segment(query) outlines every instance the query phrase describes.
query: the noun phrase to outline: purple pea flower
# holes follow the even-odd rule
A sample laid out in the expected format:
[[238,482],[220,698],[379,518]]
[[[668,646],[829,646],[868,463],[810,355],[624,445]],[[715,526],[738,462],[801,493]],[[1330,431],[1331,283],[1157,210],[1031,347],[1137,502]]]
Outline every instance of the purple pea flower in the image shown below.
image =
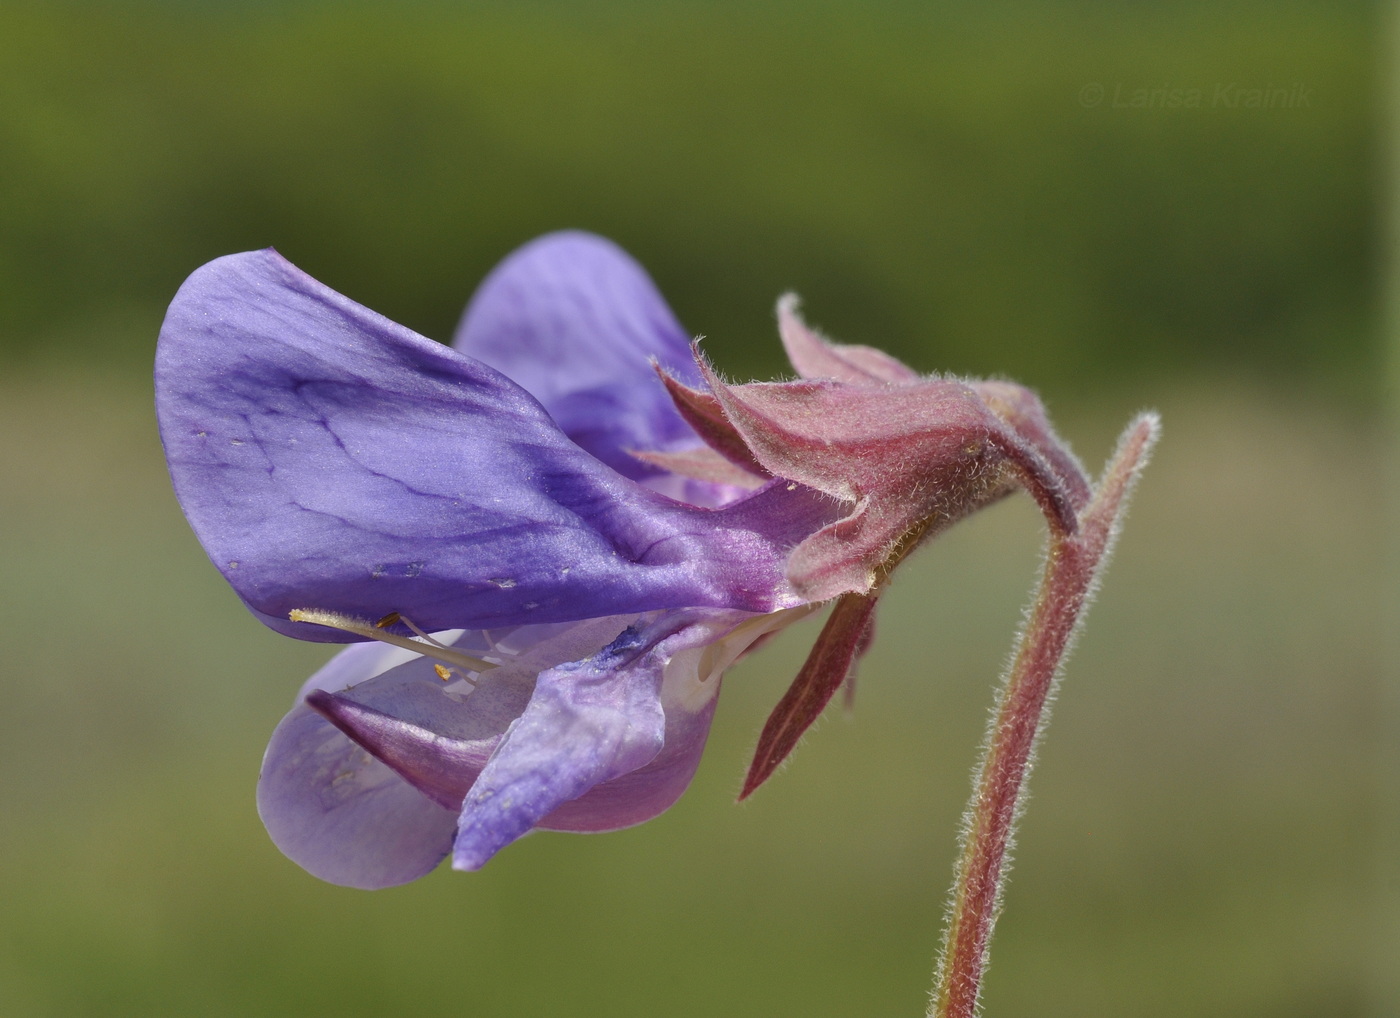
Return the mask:
[[1135,420],[1097,485],[1055,434],[1035,394],[1013,383],[922,376],[876,349],[831,343],[803,324],[790,297],[778,303],[779,331],[798,380],[729,385],[691,345],[643,270],[607,240],[565,232],[541,238],[512,255],[481,285],[450,349],[420,337],[322,286],[270,251],[230,256],[201,267],[178,292],[162,330],[156,368],[157,410],[177,496],[211,558],[256,617],[297,638],[353,644],[307,682],[270,741],[259,782],[259,809],[272,838],[287,855],[323,880],[370,889],[416,880],[450,854],[455,868],[474,869],[530,830],[605,831],[641,822],[667,809],[689,785],[704,746],[724,670],[763,638],[830,602],[832,609],[805,663],[765,726],[742,793],[748,795],[772,774],[844,682],[873,638],[876,606],[898,564],[916,547],[968,514],[1023,487],[1037,500],[1050,528],[1045,575],[1005,685],[969,814],[935,1000],[938,1015],[973,1014],[1022,792],[1054,684],[1117,533],[1128,496],[1158,434],[1154,415]]
[[809,610],[783,572],[790,548],[834,517],[830,502],[797,483],[731,476],[742,485],[684,479],[628,454],[635,448],[680,455],[701,445],[654,374],[652,363],[698,382],[687,339],[644,271],[611,242],[581,233],[543,237],[514,254],[484,281],[450,349],[410,332],[320,285],[270,250],[220,258],[195,272],[176,295],[163,326],[156,365],[158,415],[176,494],[212,560],[257,617],[279,632],[320,641],[377,640],[349,647],[309,680],[267,748],[259,790],[259,811],[279,848],[315,875],[340,884],[380,888],[418,878],[451,853],[455,867],[472,869],[531,828],[598,832],[642,822],[669,807],[693,776],[712,716],[721,672],[757,639]]

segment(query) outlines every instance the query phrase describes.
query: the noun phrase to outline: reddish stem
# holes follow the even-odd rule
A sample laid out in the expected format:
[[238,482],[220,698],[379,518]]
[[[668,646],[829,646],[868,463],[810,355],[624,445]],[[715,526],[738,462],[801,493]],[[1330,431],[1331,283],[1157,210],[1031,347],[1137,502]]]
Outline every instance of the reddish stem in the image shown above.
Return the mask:
[[929,1014],[935,1018],[971,1018],[975,1013],[988,947],[999,909],[1009,850],[1035,748],[1060,671],[1114,541],[1129,493],[1159,432],[1156,417],[1144,416],[1130,425],[1091,500],[1079,515],[1077,532],[1069,535],[1052,516],[1049,550],[1039,591],[1001,695],[1001,700],[988,735],[986,753],[965,821],[965,831],[943,950]]

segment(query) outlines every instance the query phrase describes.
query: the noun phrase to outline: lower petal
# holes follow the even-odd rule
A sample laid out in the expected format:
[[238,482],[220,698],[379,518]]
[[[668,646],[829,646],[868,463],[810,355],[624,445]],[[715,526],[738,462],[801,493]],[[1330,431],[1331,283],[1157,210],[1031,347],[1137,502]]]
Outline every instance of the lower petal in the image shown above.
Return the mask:
[[359,644],[345,649],[308,680],[301,692],[316,708],[300,702],[280,723],[266,752],[258,792],[259,810],[274,841],[287,856],[318,877],[337,884],[365,888],[385,887],[414,880],[432,870],[450,850],[462,800],[504,735],[529,702],[537,673],[562,662],[590,657],[632,620],[623,617],[495,631],[437,634],[457,649],[500,658],[503,663],[479,679],[477,689],[462,677],[445,685],[428,658],[381,644]]
[[466,798],[453,855],[454,869],[478,869],[503,847],[534,828],[581,832],[614,830],[647,821],[669,808],[690,784],[706,742],[723,671],[760,638],[808,614],[809,607],[762,615],[731,611],[688,610],[662,613],[634,626],[591,659],[541,673],[529,707],[511,729]]
[[343,886],[376,889],[410,882],[432,871],[450,850],[457,816],[428,799],[309,708],[298,705],[279,725],[265,755],[258,790],[258,809],[271,838],[284,854],[318,878]]
[[464,801],[461,822],[453,853],[453,866],[459,869],[478,869],[504,846],[522,836],[562,803],[577,798],[598,784],[634,771],[650,762],[664,746],[666,720],[659,696],[664,664],[643,644],[648,627],[631,627],[594,657],[541,672],[529,704],[511,728]]
[[560,804],[535,825],[539,829],[580,833],[595,833],[616,830],[646,822],[669,809],[688,787],[698,768],[714,715],[721,680],[717,676],[712,683],[712,694],[697,713],[680,709],[667,712],[663,748],[650,762],[638,769],[596,785],[580,797]]

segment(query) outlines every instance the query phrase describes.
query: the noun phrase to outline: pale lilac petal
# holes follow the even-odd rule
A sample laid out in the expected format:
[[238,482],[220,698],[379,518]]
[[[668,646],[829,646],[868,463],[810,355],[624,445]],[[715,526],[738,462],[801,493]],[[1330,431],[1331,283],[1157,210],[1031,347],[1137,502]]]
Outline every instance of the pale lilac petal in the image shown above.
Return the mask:
[[499,642],[480,633],[466,634],[452,648],[501,660],[499,666],[470,676],[442,677],[431,660],[417,659],[412,667],[399,667],[384,677],[341,692],[317,688],[308,693],[305,703],[427,797],[456,811],[504,732],[524,710],[540,672],[566,662],[590,657],[619,634],[634,617],[622,616],[547,626],[524,627],[504,635]]
[[339,885],[371,889],[407,883],[432,871],[451,849],[457,814],[431,801],[306,706],[297,706],[279,724],[265,754],[258,789],[258,810],[271,838],[284,854],[316,877]]
[[346,641],[338,631],[285,620],[292,609],[319,609],[372,619],[398,611],[428,630],[542,623],[682,606],[715,606],[765,612],[797,601],[781,574],[786,552],[832,510],[805,490],[775,484],[719,511],[681,505],[621,476],[569,441],[530,395],[494,370],[392,323],[321,285],[269,250],[221,258],[192,274],[170,307],[157,355],[157,408],[176,493],[210,557],[261,620],[305,640]]
[[486,278],[472,300],[457,331],[453,346],[506,374],[536,397],[570,438],[621,473],[640,480],[659,471],[630,457],[629,450],[654,450],[695,443],[696,438],[678,414],[650,367],[653,360],[694,385],[698,380],[689,351],[689,340],[645,270],[614,242],[585,232],[567,231],[542,236],[512,253]]
[[370,681],[346,692],[311,691],[305,703],[423,794],[445,808],[457,810],[471,784],[505,732],[528,703],[531,689],[529,681],[484,680],[480,688],[449,689],[430,669],[414,681]]
[[630,628],[593,658],[542,672],[528,708],[506,736],[464,802],[453,858],[455,869],[478,869],[503,847],[534,828],[582,832],[613,830],[650,820],[673,804],[691,781],[706,740],[723,671],[761,637],[803,616],[807,608],[760,616],[735,612],[695,611],[666,613]]
[[[435,867],[450,848],[459,801],[448,807],[432,801],[305,704],[299,704],[279,723],[265,755],[258,791],[259,812],[273,840],[288,857],[318,877],[337,884],[367,888],[388,886],[413,880]],[[360,682],[342,694],[358,705],[399,719],[399,723],[442,732],[457,750],[459,763],[478,772],[511,722],[530,698],[530,681],[499,683],[465,710],[462,700],[445,692],[429,661],[417,656],[412,661]],[[350,647],[314,678],[325,684],[362,670],[380,647]]]
[[270,836],[284,854],[317,877],[338,884],[369,889],[409,882],[431,871],[449,850],[455,823],[453,811],[431,801],[304,704],[296,706],[276,728],[265,755],[258,785],[258,809]]
[[596,785],[578,798],[562,803],[536,823],[537,829],[579,833],[607,832],[641,824],[656,817],[671,807],[690,785],[698,768],[708,737],[715,710],[721,679],[715,678],[715,696],[707,700],[698,712],[678,709],[666,712],[663,749],[644,766]]
[[664,743],[666,721],[659,694],[664,664],[650,654],[637,661],[637,651],[645,651],[646,630],[634,627],[594,658],[552,669],[540,674],[531,701],[467,796],[454,852],[454,867],[476,870],[501,848],[525,834],[560,804],[579,797],[593,786],[646,765],[658,754]]
[[258,791],[259,810],[274,841],[286,855],[320,878],[349,887],[382,887],[413,880],[432,869],[449,851],[462,800],[507,730],[529,702],[537,672],[560,662],[590,656],[627,626],[631,616],[491,633],[464,632],[452,643],[456,650],[502,655],[504,663],[481,678],[477,689],[459,678],[446,685],[433,670],[433,660],[411,654],[408,662],[379,670],[408,653],[379,643],[347,647],[303,687],[314,707],[299,703],[278,726],[266,754]]
[[[428,661],[410,652],[380,643],[366,643],[345,647],[303,684],[295,705],[275,729],[263,761],[257,795],[259,812],[275,844],[290,858],[317,877],[344,886],[373,889],[409,882],[431,871],[449,851],[461,799],[447,807],[434,803],[302,702],[307,694],[322,690],[343,691],[358,686],[360,699],[392,710],[437,679]],[[528,687],[515,690],[515,703],[500,705],[507,715],[495,725],[494,737],[479,748],[478,771],[508,723],[528,698]],[[487,648],[481,632],[437,635],[471,654]]]

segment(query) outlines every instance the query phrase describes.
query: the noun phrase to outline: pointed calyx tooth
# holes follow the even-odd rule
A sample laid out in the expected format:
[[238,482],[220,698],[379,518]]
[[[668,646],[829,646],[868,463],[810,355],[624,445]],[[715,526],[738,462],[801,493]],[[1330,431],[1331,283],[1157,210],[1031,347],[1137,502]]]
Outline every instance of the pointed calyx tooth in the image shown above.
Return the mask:
[[819,716],[837,690],[850,675],[857,657],[866,648],[877,597],[849,592],[837,599],[830,615],[798,675],[765,724],[739,798],[746,798],[769,778],[795,747],[803,734]]
[[787,293],[778,300],[777,309],[780,336],[790,361],[800,377],[805,379],[822,378],[854,384],[871,384],[898,383],[916,380],[919,376],[915,371],[893,357],[874,347],[833,343],[807,325],[798,311],[799,299],[795,294]]
[[[725,459],[749,473],[765,478],[772,475],[754,458],[744,440],[727,419],[716,398],[710,393],[690,388],[672,377],[658,364],[656,370],[680,414],[706,444]],[[699,351],[695,348],[696,362],[705,363]]]

